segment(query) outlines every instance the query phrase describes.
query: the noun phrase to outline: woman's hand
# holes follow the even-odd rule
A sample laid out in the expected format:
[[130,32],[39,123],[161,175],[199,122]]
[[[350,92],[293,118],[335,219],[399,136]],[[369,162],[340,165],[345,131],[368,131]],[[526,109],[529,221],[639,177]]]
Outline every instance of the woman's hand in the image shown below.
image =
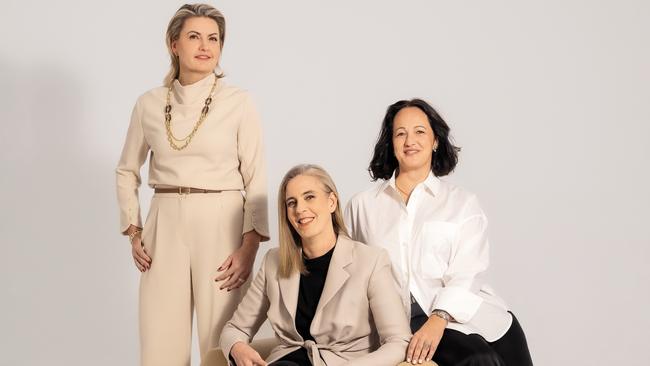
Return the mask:
[[253,230],[246,233],[242,236],[242,245],[226,259],[218,269],[219,272],[224,272],[214,280],[217,282],[226,280],[220,285],[220,290],[226,289],[229,291],[238,288],[245,283],[251,273],[261,237],[256,231]]
[[[141,236],[142,232],[141,230],[136,232],[131,241],[132,253],[133,258],[136,266],[140,272],[144,272],[150,268],[152,261],[148,255],[143,245]],[[130,231],[129,234],[133,234]]]
[[266,366],[267,364],[261,357],[258,352],[254,350],[251,346],[243,342],[236,342],[231,349],[231,355],[234,359],[237,366]]
[[414,364],[416,364],[431,360],[436,350],[448,321],[432,314],[427,321],[412,337],[407,352],[407,362]]

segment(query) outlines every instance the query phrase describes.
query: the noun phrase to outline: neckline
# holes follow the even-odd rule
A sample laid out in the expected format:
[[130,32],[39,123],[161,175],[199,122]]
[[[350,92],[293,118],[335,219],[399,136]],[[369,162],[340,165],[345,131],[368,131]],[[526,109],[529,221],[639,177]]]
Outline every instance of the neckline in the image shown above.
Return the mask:
[[334,251],[336,247],[336,245],[334,245],[328,252],[318,257],[312,258],[307,258],[307,257],[303,255],[303,260],[305,264],[309,263],[310,264],[318,263],[322,261],[325,261],[331,258]]
[[[199,81],[183,86],[176,78],[172,83],[172,94],[177,104],[188,104],[203,103],[208,96],[208,94],[216,77],[215,73],[211,73]],[[221,84],[220,80],[217,80],[217,86],[215,89],[215,94]]]

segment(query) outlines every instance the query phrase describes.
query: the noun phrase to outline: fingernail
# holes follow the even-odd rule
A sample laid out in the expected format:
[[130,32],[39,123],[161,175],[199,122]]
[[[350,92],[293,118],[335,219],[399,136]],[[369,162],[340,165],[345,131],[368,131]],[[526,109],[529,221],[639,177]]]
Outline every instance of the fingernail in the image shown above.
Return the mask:
[[407,362],[411,362],[411,359],[409,358],[407,358]]

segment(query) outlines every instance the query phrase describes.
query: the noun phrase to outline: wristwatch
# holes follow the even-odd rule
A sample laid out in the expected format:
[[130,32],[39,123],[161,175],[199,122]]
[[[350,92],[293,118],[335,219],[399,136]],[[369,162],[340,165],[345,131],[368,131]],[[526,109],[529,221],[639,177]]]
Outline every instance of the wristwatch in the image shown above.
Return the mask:
[[451,315],[447,312],[443,310],[439,309],[436,309],[431,312],[431,315],[434,315],[447,321],[447,322],[451,322],[453,319]]

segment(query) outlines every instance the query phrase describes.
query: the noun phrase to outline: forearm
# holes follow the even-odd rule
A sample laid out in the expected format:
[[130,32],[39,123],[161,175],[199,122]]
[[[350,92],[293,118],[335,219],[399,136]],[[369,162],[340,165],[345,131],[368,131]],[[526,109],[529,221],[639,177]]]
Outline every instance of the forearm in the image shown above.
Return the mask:
[[251,230],[243,234],[242,241],[242,247],[244,247],[257,250],[262,239],[262,237],[258,232],[254,230]]

